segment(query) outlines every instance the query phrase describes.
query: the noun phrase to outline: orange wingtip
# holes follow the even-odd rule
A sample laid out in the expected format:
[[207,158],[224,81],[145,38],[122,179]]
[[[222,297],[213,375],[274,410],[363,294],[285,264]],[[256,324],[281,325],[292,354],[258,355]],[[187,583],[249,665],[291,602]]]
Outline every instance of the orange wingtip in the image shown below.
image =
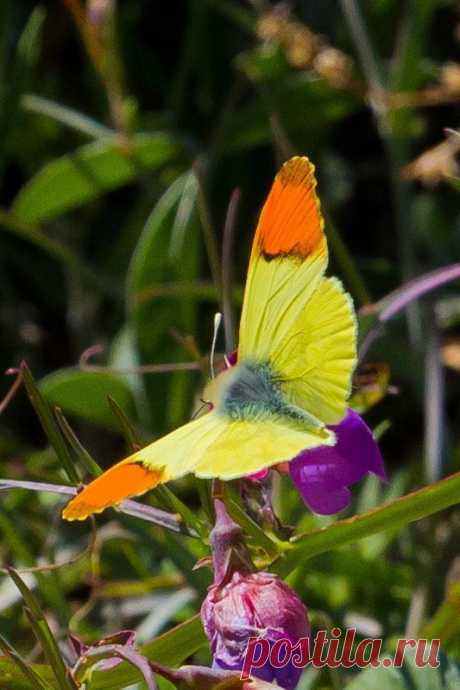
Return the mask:
[[326,250],[323,231],[324,223],[321,213],[319,201],[315,190],[317,182],[314,174],[315,168],[307,157],[293,157],[284,164],[276,176],[272,187],[262,211],[255,237],[255,248],[268,259],[284,256],[295,256],[302,259],[319,250]]
[[119,463],[94,480],[70,501],[64,509],[62,515],[67,521],[83,520],[95,513],[99,513],[109,507],[116,505],[126,498],[140,495],[158,485],[162,480],[164,473],[162,469],[156,470],[149,470],[139,463]]

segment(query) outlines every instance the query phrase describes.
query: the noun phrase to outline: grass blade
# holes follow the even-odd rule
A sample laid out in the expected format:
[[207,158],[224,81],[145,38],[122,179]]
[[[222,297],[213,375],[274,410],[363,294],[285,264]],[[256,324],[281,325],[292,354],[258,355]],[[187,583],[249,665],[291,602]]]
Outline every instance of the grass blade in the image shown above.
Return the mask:
[[49,99],[33,94],[24,94],[21,99],[21,106],[24,110],[46,116],[92,138],[98,138],[106,136],[114,136],[116,132],[96,121],[92,118],[71,108],[64,106]]
[[197,517],[191,509],[185,504],[165,485],[161,485],[156,488],[157,496],[175,513],[179,514],[186,525],[187,525],[194,529],[200,536],[204,540],[207,536],[207,530],[200,520]]
[[50,690],[51,686],[45,683],[42,679],[33,669],[31,665],[26,663],[24,659],[20,656],[2,635],[0,633],[0,648],[6,656],[10,658],[13,663],[18,667],[26,679],[28,679],[31,683],[31,690]]
[[54,413],[60,428],[65,438],[76,457],[86,469],[90,475],[94,478],[102,474],[102,470],[98,464],[84,447],[75,434],[60,408],[56,406]]
[[77,690],[77,687],[71,678],[69,674],[56,641],[50,629],[46,619],[36,598],[16,571],[11,568],[7,568],[12,579],[21,593],[25,603],[24,609],[31,626],[36,637],[41,646],[47,660],[52,669],[59,686],[63,690]]
[[338,521],[328,527],[295,537],[292,541],[294,546],[289,553],[274,563],[274,570],[279,574],[285,576],[301,565],[308,559],[319,554],[330,550],[339,548],[347,544],[383,531],[404,527],[410,523],[436,513],[460,502],[460,473],[456,473],[434,484],[416,491],[368,512],[346,519]]
[[80,483],[80,478],[76,470],[69,450],[66,444],[49,406],[38,389],[31,372],[26,362],[21,362],[21,370],[25,386],[31,402],[39,418],[46,435],[51,445],[55,451],[70,481],[76,485]]
[[132,423],[113,397],[107,394],[107,400],[112,411],[119,423],[119,429],[126,442],[130,452],[134,452],[138,450],[142,447],[141,441]]

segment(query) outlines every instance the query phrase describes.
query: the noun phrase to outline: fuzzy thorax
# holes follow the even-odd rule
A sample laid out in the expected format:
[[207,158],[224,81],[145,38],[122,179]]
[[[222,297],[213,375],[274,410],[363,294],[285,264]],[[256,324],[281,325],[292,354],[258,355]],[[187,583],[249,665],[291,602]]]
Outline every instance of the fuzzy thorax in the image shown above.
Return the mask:
[[282,379],[268,362],[243,361],[225,372],[217,389],[218,397],[216,406],[219,411],[234,420],[242,420],[259,419],[263,417],[274,417],[281,418],[287,423],[293,424],[297,427],[312,428],[319,428],[323,426],[322,422],[306,411],[295,405],[291,404],[283,392],[283,383]]

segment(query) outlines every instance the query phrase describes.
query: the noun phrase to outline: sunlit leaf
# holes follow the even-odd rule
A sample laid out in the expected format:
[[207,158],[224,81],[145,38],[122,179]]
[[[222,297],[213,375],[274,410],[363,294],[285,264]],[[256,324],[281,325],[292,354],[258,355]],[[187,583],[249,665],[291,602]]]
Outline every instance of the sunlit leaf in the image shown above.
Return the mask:
[[40,390],[50,405],[60,407],[66,414],[73,415],[118,432],[120,428],[119,423],[110,407],[106,397],[110,395],[129,418],[136,419],[136,413],[135,402],[130,389],[124,380],[120,377],[110,373],[83,371],[76,369],[63,369],[52,373],[40,381]]
[[107,191],[127,183],[148,171],[154,170],[178,158],[182,149],[173,137],[164,133],[135,135],[129,145],[124,146],[112,138],[88,144],[45,165],[20,191],[13,203],[12,212],[19,219],[32,224],[50,220],[98,197]]

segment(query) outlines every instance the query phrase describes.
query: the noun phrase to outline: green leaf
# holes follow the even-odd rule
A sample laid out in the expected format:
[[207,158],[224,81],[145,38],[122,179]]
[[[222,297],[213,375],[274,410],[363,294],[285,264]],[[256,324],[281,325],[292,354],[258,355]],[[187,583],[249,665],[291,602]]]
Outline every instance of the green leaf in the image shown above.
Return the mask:
[[24,607],[24,611],[27,617],[34,634],[43,651],[48,663],[52,670],[58,684],[59,690],[78,690],[76,685],[66,667],[57,642],[54,637],[46,620],[43,616],[39,619],[34,616],[28,607]]
[[[32,667],[24,661],[24,659],[12,648],[4,637],[0,633],[0,648],[6,656],[10,658],[12,662],[19,669],[23,676],[24,682],[29,681],[32,688],[36,688],[38,690],[49,690],[50,687]],[[0,662],[0,679],[1,681],[3,672],[1,666],[1,660]],[[16,686],[11,684],[12,690],[15,690]]]
[[136,417],[135,400],[129,387],[122,378],[110,373],[84,371],[70,368],[56,371],[40,381],[40,389],[43,395],[51,405],[60,407],[65,413],[73,415],[102,426],[111,430],[119,431],[119,422],[113,413],[107,399],[109,395],[113,398],[126,415],[131,418]]
[[30,15],[18,42],[14,63],[8,68],[8,79],[4,78],[5,73],[2,69],[2,82],[0,86],[0,100],[2,104],[0,112],[0,129],[2,133],[2,138],[0,144],[0,164],[2,169],[5,162],[6,155],[13,153],[15,139],[14,134],[23,125],[22,118],[18,117],[18,105],[23,91],[28,88],[39,55],[41,44],[41,35],[46,13],[43,7],[37,6]]
[[58,645],[36,598],[16,571],[10,568],[9,573],[14,582],[20,591],[26,605],[24,609],[34,633],[53,672],[59,687],[62,690],[77,690],[75,685],[68,673]]
[[167,485],[159,485],[156,489],[157,497],[165,504],[166,508],[181,516],[183,523],[195,530],[202,539],[206,539],[208,531],[205,526],[195,513],[169,489]]
[[[195,176],[190,172],[175,180],[156,204],[145,224],[132,259],[127,279],[127,297],[130,308],[133,330],[141,364],[153,364],[191,358],[171,335],[172,329],[187,334],[196,332],[197,298],[187,289],[175,294],[157,299],[158,288],[162,289],[162,284],[180,281],[190,282],[197,279],[200,263],[199,249],[201,236],[197,211],[197,188]],[[192,379],[188,373],[178,372],[169,376],[159,375],[145,377],[145,388],[152,416],[156,423],[163,418],[166,429],[182,424],[191,404],[190,386]]]
[[85,145],[73,152],[52,161],[46,165],[23,187],[14,200],[12,211],[16,218],[29,223],[36,223],[47,221],[97,198],[107,191],[117,188],[135,179],[148,170],[154,170],[177,158],[181,152],[181,148],[173,137],[165,133],[136,134],[125,148],[115,138],[109,138]]
[[[40,685],[24,675],[24,674],[13,658],[4,657],[0,657],[0,688],[7,690],[40,690]],[[42,680],[46,688],[53,688],[53,690],[60,690],[55,679],[50,666],[43,664],[28,664],[28,668]]]
[[[383,485],[375,475],[369,475],[362,487],[357,507],[357,513],[362,513],[378,506],[385,502],[399,498],[407,487],[408,481],[407,472],[401,471],[392,475],[392,481],[387,485]],[[399,528],[398,527],[374,535],[364,539],[360,543],[360,550],[363,556],[368,559],[376,559],[382,554],[399,532]]]
[[448,177],[446,180],[452,188],[459,192],[460,192],[460,178],[456,177]]
[[381,667],[379,668],[369,668],[358,673],[355,679],[346,686],[346,690],[408,690],[407,686],[399,670],[394,668],[389,668]]
[[306,534],[297,536],[293,538],[294,547],[283,557],[274,563],[274,569],[280,574],[285,576],[303,564],[306,560],[326,551],[339,548],[347,544],[386,530],[400,529],[410,523],[438,512],[460,502],[460,472],[440,481],[375,509],[348,519],[340,520],[325,528],[316,530]]

